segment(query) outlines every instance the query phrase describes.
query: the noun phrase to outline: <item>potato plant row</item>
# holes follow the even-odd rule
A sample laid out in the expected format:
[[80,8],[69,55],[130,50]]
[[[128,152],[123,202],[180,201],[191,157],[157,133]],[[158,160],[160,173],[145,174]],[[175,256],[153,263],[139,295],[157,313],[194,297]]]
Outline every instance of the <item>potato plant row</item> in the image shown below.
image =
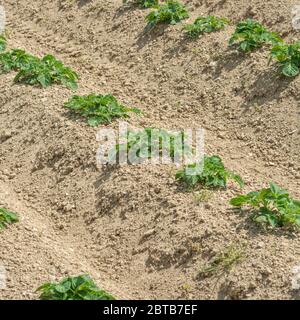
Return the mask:
[[[281,74],[287,77],[294,77],[298,75],[300,71],[300,40],[290,44],[285,43],[281,37],[276,33],[270,31],[257,21],[251,19],[247,19],[238,23],[234,33],[229,41],[229,45],[236,45],[242,52],[249,52],[259,48],[265,45],[271,45],[270,55],[270,59],[276,59]],[[188,11],[184,5],[178,1],[174,0],[170,0],[160,3],[156,1],[139,0],[130,2],[139,5],[144,8],[154,8],[146,17],[147,25],[144,31],[149,31],[161,24],[176,24],[189,17]],[[212,16],[200,16],[191,24],[186,24],[183,28],[189,38],[196,38],[203,34],[218,31],[224,29],[230,22],[227,18]],[[124,1],[127,3],[131,1]]]

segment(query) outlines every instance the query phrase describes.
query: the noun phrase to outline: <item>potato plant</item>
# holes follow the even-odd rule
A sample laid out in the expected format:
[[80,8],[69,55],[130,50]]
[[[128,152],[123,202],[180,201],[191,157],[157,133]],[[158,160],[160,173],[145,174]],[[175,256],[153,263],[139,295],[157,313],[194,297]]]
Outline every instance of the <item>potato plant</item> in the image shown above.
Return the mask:
[[2,72],[19,71],[19,70],[27,67],[30,63],[34,63],[39,59],[25,52],[25,51],[18,49],[14,49],[10,51],[3,53],[0,54],[0,67]]
[[136,4],[142,7],[143,8],[149,8],[154,7],[158,5],[158,0],[123,0],[123,3],[128,4],[126,3],[131,3]]
[[229,20],[225,18],[221,18],[213,16],[205,16],[203,17],[199,17],[193,22],[195,23],[185,25],[184,28],[188,36],[188,37],[193,38],[197,37],[200,35],[204,33],[209,33],[217,31],[225,28],[225,27],[229,22]]
[[115,300],[114,297],[103,290],[99,289],[91,278],[87,275],[82,275],[74,277],[68,277],[64,279],[58,283],[46,283],[37,289],[38,292],[41,292],[40,297],[41,300]]
[[248,20],[243,21],[238,24],[234,33],[229,41],[229,45],[233,45],[237,42],[240,50],[246,52],[252,51],[263,46],[263,45],[268,43],[275,44],[282,42],[282,40],[277,33],[268,31],[263,25],[256,21],[251,19],[246,19]]
[[8,210],[4,208],[0,208],[0,230],[5,228],[7,225],[18,222],[19,220],[18,215],[15,213]]
[[155,9],[155,10],[149,13],[146,17],[146,21],[148,22],[147,27],[147,29],[151,29],[155,27],[156,25],[161,24],[176,24],[180,22],[180,21],[189,17],[188,11],[187,10],[184,5],[177,1],[169,0],[165,3],[157,5]]
[[106,124],[111,123],[114,119],[119,118],[128,118],[130,112],[138,114],[140,113],[140,110],[136,108],[130,108],[123,105],[118,102],[116,98],[112,95],[103,95],[89,94],[91,95],[80,96],[76,95],[71,98],[66,104],[65,102],[65,107],[75,112],[88,119],[88,124],[91,126],[96,126],[100,124]]
[[13,70],[18,72],[14,80],[16,82],[22,82],[31,85],[38,85],[43,87],[47,87],[53,84],[61,84],[73,90],[77,89],[78,74],[51,55],[45,55],[42,59],[26,53],[24,50],[14,49],[12,51],[0,54],[0,67],[3,72],[8,72]]
[[7,44],[6,39],[4,35],[0,35],[0,52],[3,51],[5,51]]
[[191,164],[180,170],[176,173],[176,179],[181,182],[185,183],[189,187],[193,188],[199,186],[203,188],[226,188],[227,186],[228,179],[232,179],[240,185],[240,187],[244,187],[244,182],[240,176],[226,169],[221,158],[215,155],[213,156],[204,156],[204,159],[199,163]]
[[174,160],[176,157],[181,158],[183,155],[190,156],[192,155],[193,151],[189,146],[185,144],[185,136],[183,132],[173,133],[160,129],[151,128],[147,128],[139,131],[128,131],[126,136],[127,142],[123,144],[118,144],[110,151],[109,156],[110,160],[114,159],[119,156],[124,154],[131,154],[133,158],[138,159],[143,161],[152,157],[158,156],[162,157],[166,156]]
[[273,228],[278,227],[293,227],[300,228],[300,201],[292,199],[287,191],[282,189],[274,183],[270,183],[269,188],[264,188],[259,191],[251,192],[245,195],[241,195],[234,198],[230,201],[231,205],[237,207],[241,207],[245,206],[251,209],[251,219],[256,222]]
[[77,73],[68,67],[65,66],[61,61],[57,60],[54,56],[50,55],[46,55],[40,60],[33,61],[19,71],[15,78],[15,82],[23,82],[27,84],[34,85],[40,85],[43,87],[47,87],[53,84],[61,84],[73,90],[77,90],[77,83],[78,77]]
[[274,46],[273,47],[271,51],[271,59],[273,58],[278,62],[280,69],[281,73],[285,76],[290,77],[294,77],[298,75],[300,71],[299,69],[300,67],[300,41],[297,41],[292,44],[279,43]]

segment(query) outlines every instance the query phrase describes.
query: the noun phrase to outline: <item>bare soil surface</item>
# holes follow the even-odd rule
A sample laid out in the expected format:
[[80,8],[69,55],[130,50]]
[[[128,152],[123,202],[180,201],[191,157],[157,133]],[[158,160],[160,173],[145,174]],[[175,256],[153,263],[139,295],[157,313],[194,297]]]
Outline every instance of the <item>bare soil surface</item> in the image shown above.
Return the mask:
[[[120,299],[296,299],[299,293],[291,288],[292,267],[300,264],[300,233],[281,230],[267,231],[252,223],[247,215],[230,210],[229,199],[242,191],[232,183],[226,191],[215,191],[207,204],[196,202],[194,192],[185,192],[174,180],[175,166],[167,165],[100,168],[96,166],[96,152],[99,146],[96,139],[97,128],[91,128],[81,119],[72,116],[62,107],[73,92],[58,85],[45,89],[13,84],[14,73],[0,75],[0,205],[20,213],[21,221],[0,232],[0,263],[6,267],[8,276],[7,289],[0,291],[0,299],[37,299],[35,289],[45,282],[80,273],[89,273],[99,285]],[[227,45],[234,28],[233,24],[221,32],[205,35],[194,41],[187,41],[181,31],[182,25],[159,28],[150,34],[144,34],[146,10],[122,5],[122,0],[66,1],[46,1],[4,0],[8,20],[9,48],[21,48],[39,57],[50,52],[80,74],[78,94],[99,93],[112,93],[125,104],[140,108],[145,115],[131,117],[128,122],[137,127],[159,127],[167,129],[202,128],[206,130],[205,153],[220,155],[228,168],[239,173],[247,181],[243,193],[265,187],[272,181],[289,190],[293,197],[300,199],[300,147],[299,124],[300,77],[290,80],[279,77],[273,64],[268,65],[268,52],[265,48],[245,56]],[[212,14],[227,17],[234,23],[248,17],[258,20],[290,41],[300,38],[291,26],[291,9],[295,1],[222,0],[184,1],[191,13],[188,22],[200,15]],[[230,244],[243,246],[244,258],[230,272],[219,277],[199,277],[199,272],[217,253],[226,249]],[[108,127],[117,128],[119,123],[115,122]]]

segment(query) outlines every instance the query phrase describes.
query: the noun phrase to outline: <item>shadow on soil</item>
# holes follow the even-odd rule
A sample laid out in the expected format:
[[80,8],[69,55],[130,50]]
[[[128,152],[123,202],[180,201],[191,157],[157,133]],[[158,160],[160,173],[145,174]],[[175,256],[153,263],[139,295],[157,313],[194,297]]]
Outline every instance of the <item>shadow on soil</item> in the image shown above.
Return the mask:
[[217,64],[212,76],[213,79],[218,78],[223,73],[227,73],[233,70],[239,66],[247,57],[244,53],[243,53],[239,51],[231,49],[233,48],[228,48],[217,61]]
[[146,26],[143,31],[138,35],[136,43],[138,47],[138,50],[140,50],[144,47],[149,43],[158,38],[164,35],[165,30],[168,28],[168,25],[164,24],[159,24],[161,25],[157,25],[155,28],[149,29],[148,26]]
[[[96,199],[102,199],[103,196],[105,196],[105,189],[103,189],[103,184],[104,186],[105,182],[109,180],[114,172],[118,169],[118,165],[103,165],[100,174],[97,179],[94,183],[95,193]],[[106,215],[110,215],[111,211],[112,212],[115,207],[119,206],[120,199],[118,196],[114,195],[110,195],[110,199],[109,204],[103,205],[103,204],[101,200],[96,200],[95,206],[99,217]]]
[[138,10],[141,10],[140,6],[137,4],[133,3],[131,4],[125,4],[117,9],[115,15],[114,14],[114,19],[116,19],[129,12],[134,12]]
[[78,7],[80,8],[90,3],[91,2],[93,1],[91,0],[77,0]]
[[175,45],[172,45],[172,47],[168,48],[164,51],[165,55],[165,57],[169,59],[173,58],[177,58],[182,53],[189,52],[192,50],[187,46],[190,44],[202,38],[196,39],[190,38],[185,35],[182,35]]
[[280,97],[281,95],[289,86],[295,79],[293,78],[288,78],[283,76],[279,74],[277,67],[272,67],[268,70],[261,71],[257,78],[251,85],[249,89],[245,98],[244,97],[245,101],[241,107],[248,109],[254,105],[260,106],[268,103],[275,100],[276,102]]
[[296,233],[292,232],[290,230],[282,228],[278,228],[270,229],[272,228],[267,228],[252,221],[250,217],[251,213],[249,210],[245,210],[236,208],[230,208],[226,210],[229,213],[233,213],[237,215],[243,215],[245,218],[242,222],[236,225],[236,222],[235,225],[237,232],[241,231],[239,230],[245,230],[251,238],[255,238],[259,236],[264,235],[270,236],[270,235],[274,236],[278,238],[282,238],[294,240],[298,237]]

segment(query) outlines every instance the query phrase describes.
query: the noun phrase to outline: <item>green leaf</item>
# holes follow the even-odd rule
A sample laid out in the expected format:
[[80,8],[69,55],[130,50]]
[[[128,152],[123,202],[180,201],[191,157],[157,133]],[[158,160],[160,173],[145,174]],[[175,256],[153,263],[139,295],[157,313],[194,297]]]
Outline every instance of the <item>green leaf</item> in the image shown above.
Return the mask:
[[158,24],[164,23],[169,24],[175,24],[180,22],[180,21],[189,17],[189,15],[184,5],[182,4],[178,1],[171,0],[167,0],[166,3],[156,5],[155,7],[155,11],[150,12],[146,17],[146,20],[148,23],[146,27],[146,31],[150,30]]
[[75,95],[69,99],[70,100],[63,105],[67,108],[88,119],[88,124],[91,126],[96,126],[100,124],[109,124],[114,120],[118,118],[128,118],[131,112],[139,114],[140,110],[136,108],[129,108],[120,104],[114,96],[110,95],[104,95],[88,94],[90,95],[81,96]]
[[296,64],[292,63],[286,63],[283,68],[282,71],[283,74],[288,77],[294,77],[298,75],[299,73],[299,68]]
[[[189,155],[190,151],[188,147],[183,150],[182,145],[178,143],[179,140],[183,141],[184,134],[183,132],[175,133],[171,133],[162,129],[148,128],[135,132],[129,130],[126,137],[127,139],[126,143],[117,145],[117,155],[122,153],[122,151],[128,151],[132,156],[136,156],[134,160],[139,161],[150,158],[150,157],[166,155],[170,158],[174,160],[176,155],[180,154],[184,154]],[[154,150],[158,151],[159,154],[154,154]],[[114,155],[113,150],[110,154]]]
[[[180,170],[176,176],[178,180],[180,180],[185,183],[191,186],[201,185],[206,188],[226,188],[228,179],[232,179],[242,186],[245,185],[241,177],[227,170],[224,165],[221,158],[218,156],[205,156],[203,160],[199,163],[195,163],[187,166],[184,170]],[[194,169],[198,171],[193,174],[193,177],[189,176],[189,172]],[[203,170],[199,170],[199,168],[203,168]]]
[[115,298],[103,290],[98,288],[91,278],[87,275],[81,275],[76,277],[68,277],[64,279],[58,283],[47,283],[41,286],[36,291],[41,292],[40,299],[43,300],[115,300]]
[[298,41],[291,44],[281,43],[274,45],[271,51],[271,58],[277,60],[278,64],[281,69],[281,73],[285,76],[290,77],[294,77],[298,75],[299,74],[300,60],[300,48],[299,43]]
[[100,122],[100,119],[97,117],[93,117],[88,119],[88,124],[93,127],[97,126]]
[[279,37],[277,33],[268,31],[263,25],[256,21],[251,19],[247,19],[237,24],[234,34],[231,37],[229,41],[229,45],[233,45],[234,43],[239,41],[238,45],[241,50],[245,52],[252,51],[260,47],[265,44],[271,44],[275,45],[284,41]]
[[4,228],[9,224],[15,223],[19,221],[19,219],[17,214],[4,208],[0,208],[0,230]]
[[185,25],[183,29],[187,31],[187,35],[192,38],[197,37],[201,34],[206,33],[214,32],[223,29],[229,22],[228,20],[224,18],[220,18],[213,16],[206,16],[202,17],[199,17],[195,20],[193,24],[189,24]]
[[248,42],[244,41],[242,43],[241,41],[240,48],[244,51],[248,51],[249,47],[249,46]]
[[47,80],[45,75],[43,74],[42,74],[37,77],[37,81],[44,87],[47,87],[49,84]]
[[29,54],[22,50],[16,49],[10,50],[12,51],[0,54],[0,67],[5,73],[13,70],[18,72],[14,80],[16,82],[23,82],[30,85],[37,85],[45,87],[55,84],[62,84],[74,90],[77,88],[78,75],[68,67],[65,67],[63,63],[51,55],[47,55],[40,59]]
[[60,293],[66,293],[68,290],[68,288],[63,285],[59,284],[55,286],[55,290]]
[[273,228],[278,227],[299,227],[298,218],[300,215],[300,207],[297,205],[298,201],[290,198],[288,191],[282,189],[274,183],[270,183],[270,187],[266,189],[263,189],[233,198],[230,203],[235,206],[248,206],[252,211],[252,217],[253,221],[263,224],[265,224]]
[[244,195],[240,195],[240,196],[233,198],[230,200],[230,204],[233,206],[235,206],[239,207],[243,205],[247,202],[248,198],[248,197]]

